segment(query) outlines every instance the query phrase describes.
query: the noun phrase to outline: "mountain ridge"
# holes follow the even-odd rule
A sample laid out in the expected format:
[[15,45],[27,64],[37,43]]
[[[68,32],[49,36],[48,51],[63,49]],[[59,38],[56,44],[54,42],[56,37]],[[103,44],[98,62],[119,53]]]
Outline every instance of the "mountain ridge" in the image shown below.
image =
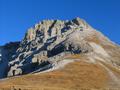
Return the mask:
[[[50,76],[53,80],[51,80],[51,83],[54,79],[53,74],[55,73],[56,77],[55,81],[60,79],[56,76],[58,76],[56,73],[57,71],[61,76],[61,73],[65,73],[60,77],[65,78],[64,74],[70,77],[69,76],[68,73],[73,72],[78,72],[78,76],[73,73],[71,77],[73,78],[76,77],[78,78],[78,81],[84,82],[83,86],[76,84],[77,80],[73,80],[73,85],[78,85],[78,87],[72,86],[75,88],[71,90],[79,89],[81,87],[85,88],[83,87],[90,88],[120,88],[120,82],[119,84],[120,79],[119,75],[120,65],[120,47],[106,37],[100,32],[93,28],[83,20],[78,17],[76,19],[64,21],[60,20],[44,20],[37,24],[33,27],[29,29],[28,30],[25,35],[25,36],[22,41],[14,43],[11,43],[4,46],[0,49],[1,51],[1,60],[7,62],[4,64],[0,63],[1,69],[3,64],[5,70],[0,70],[3,74],[3,77],[1,74],[1,78],[6,77],[10,77],[14,78],[14,76],[20,76],[22,79],[22,74],[24,79],[24,75],[28,74],[28,77],[25,76],[27,78],[31,75],[35,76],[36,75],[40,76],[45,74],[45,78],[49,77],[49,73],[51,73]],[[90,82],[88,83],[80,80],[80,77],[83,77],[81,72],[78,71],[83,69],[79,69],[81,68],[85,69],[85,75],[87,79],[87,74],[88,76],[90,81],[93,82],[95,80],[91,81],[91,77],[99,81],[100,78],[103,79],[103,83],[96,85],[93,83],[92,87]],[[97,77],[95,78],[91,76],[89,78],[89,71],[94,72],[93,74],[96,76],[96,74],[97,73],[99,73],[101,77]],[[19,82],[13,84],[9,82],[9,79],[8,84],[16,85]],[[3,81],[0,85],[5,85]],[[95,74],[95,71],[91,70],[94,68],[96,70]],[[72,83],[72,80],[69,78],[70,82]],[[105,77],[101,75],[102,74],[106,75],[105,76]],[[73,68],[70,66],[69,65],[73,65]],[[45,81],[45,83],[51,84],[49,83]],[[69,89],[67,90],[70,90],[70,87],[68,87]],[[68,89],[64,89],[62,90],[66,90]],[[7,81],[7,80],[5,80],[6,83]],[[5,73],[2,72],[4,71]]]

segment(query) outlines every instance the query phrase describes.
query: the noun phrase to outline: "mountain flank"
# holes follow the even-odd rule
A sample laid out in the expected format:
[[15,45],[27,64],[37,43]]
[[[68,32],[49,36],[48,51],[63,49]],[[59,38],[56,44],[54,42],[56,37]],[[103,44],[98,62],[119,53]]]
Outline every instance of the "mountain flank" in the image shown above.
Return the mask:
[[116,44],[103,35],[102,33],[92,27],[85,21],[83,20],[78,17],[72,20],[44,20],[40,22],[33,27],[29,28],[24,37],[20,42],[12,42],[0,47],[0,79],[1,77],[0,84],[0,89],[7,90],[48,90],[87,90],[108,90],[106,89],[119,90],[120,88],[120,46]]

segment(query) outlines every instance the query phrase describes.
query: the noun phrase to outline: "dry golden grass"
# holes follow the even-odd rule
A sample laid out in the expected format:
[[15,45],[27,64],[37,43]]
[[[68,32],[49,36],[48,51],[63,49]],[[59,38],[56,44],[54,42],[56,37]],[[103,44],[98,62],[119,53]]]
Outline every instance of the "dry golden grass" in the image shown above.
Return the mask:
[[[77,61],[72,63],[67,65],[67,66],[62,69],[46,73],[44,73],[37,75],[32,74],[26,75],[19,77],[14,77],[7,80],[3,81],[0,82],[0,86],[1,90],[3,88],[7,90],[7,89],[9,90],[11,88],[15,88],[19,90],[86,90],[84,89],[89,90],[92,88],[100,89],[101,88],[105,88],[107,85],[108,80],[108,76],[104,68],[96,64],[93,64],[87,63],[83,61]],[[78,55],[74,56],[76,58],[77,56]]]
[[[104,49],[113,49],[113,48],[116,48],[116,46],[110,43],[107,43],[107,45],[106,44],[104,45],[104,43],[101,42],[104,41],[108,42],[106,38],[102,38],[102,39],[97,36],[97,34],[94,34],[92,37],[88,37],[84,39],[89,42],[93,42],[102,46]],[[102,41],[101,40],[102,40]]]
[[112,66],[109,64],[102,62],[101,63],[107,67],[116,75],[120,78],[120,70],[117,69],[119,68],[115,68],[114,66]]

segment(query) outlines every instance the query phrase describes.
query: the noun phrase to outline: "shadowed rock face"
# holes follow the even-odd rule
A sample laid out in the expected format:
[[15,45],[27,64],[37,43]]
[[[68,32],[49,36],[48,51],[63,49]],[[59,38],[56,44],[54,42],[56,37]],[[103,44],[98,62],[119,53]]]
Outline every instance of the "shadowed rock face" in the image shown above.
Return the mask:
[[[112,42],[102,34],[98,31],[97,31],[88,24],[83,20],[79,18],[75,18],[75,19],[67,21],[57,20],[45,20],[37,24],[33,27],[29,29],[26,33],[24,38],[21,42],[11,43],[4,46],[0,47],[0,74],[1,78],[6,77],[21,75],[25,74],[42,72],[46,72],[59,69],[69,62],[69,61],[65,60],[68,59],[75,62],[77,60],[78,62],[82,58],[85,62],[94,64],[99,65],[108,71],[108,75],[109,73],[111,77],[111,73],[108,67],[106,67],[106,63],[118,70],[120,69],[120,47]],[[116,83],[120,80],[120,79],[120,78],[114,76],[112,72],[112,76],[119,79],[118,81],[116,80],[110,80]],[[76,58],[72,58],[77,55],[78,57]],[[110,84],[113,85],[113,84],[114,83]]]
[[10,43],[9,43],[5,45],[0,47],[0,78],[4,78],[7,77],[7,74],[9,70],[9,65],[8,65],[11,60],[13,55],[16,54],[16,50],[18,49],[20,42],[12,42]]

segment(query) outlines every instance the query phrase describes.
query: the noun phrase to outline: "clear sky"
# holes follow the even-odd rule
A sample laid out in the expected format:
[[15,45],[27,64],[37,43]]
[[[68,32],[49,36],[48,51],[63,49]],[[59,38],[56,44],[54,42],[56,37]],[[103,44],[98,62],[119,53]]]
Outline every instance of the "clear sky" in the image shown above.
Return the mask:
[[91,25],[102,32],[107,36],[113,41],[119,44],[120,44],[120,0],[0,0],[0,45],[2,45],[8,42],[13,41],[17,41],[21,40],[24,36],[24,35],[28,28],[29,28],[39,21],[46,19],[61,19],[63,20],[70,19],[70,20],[76,17],[79,17],[84,19]]

